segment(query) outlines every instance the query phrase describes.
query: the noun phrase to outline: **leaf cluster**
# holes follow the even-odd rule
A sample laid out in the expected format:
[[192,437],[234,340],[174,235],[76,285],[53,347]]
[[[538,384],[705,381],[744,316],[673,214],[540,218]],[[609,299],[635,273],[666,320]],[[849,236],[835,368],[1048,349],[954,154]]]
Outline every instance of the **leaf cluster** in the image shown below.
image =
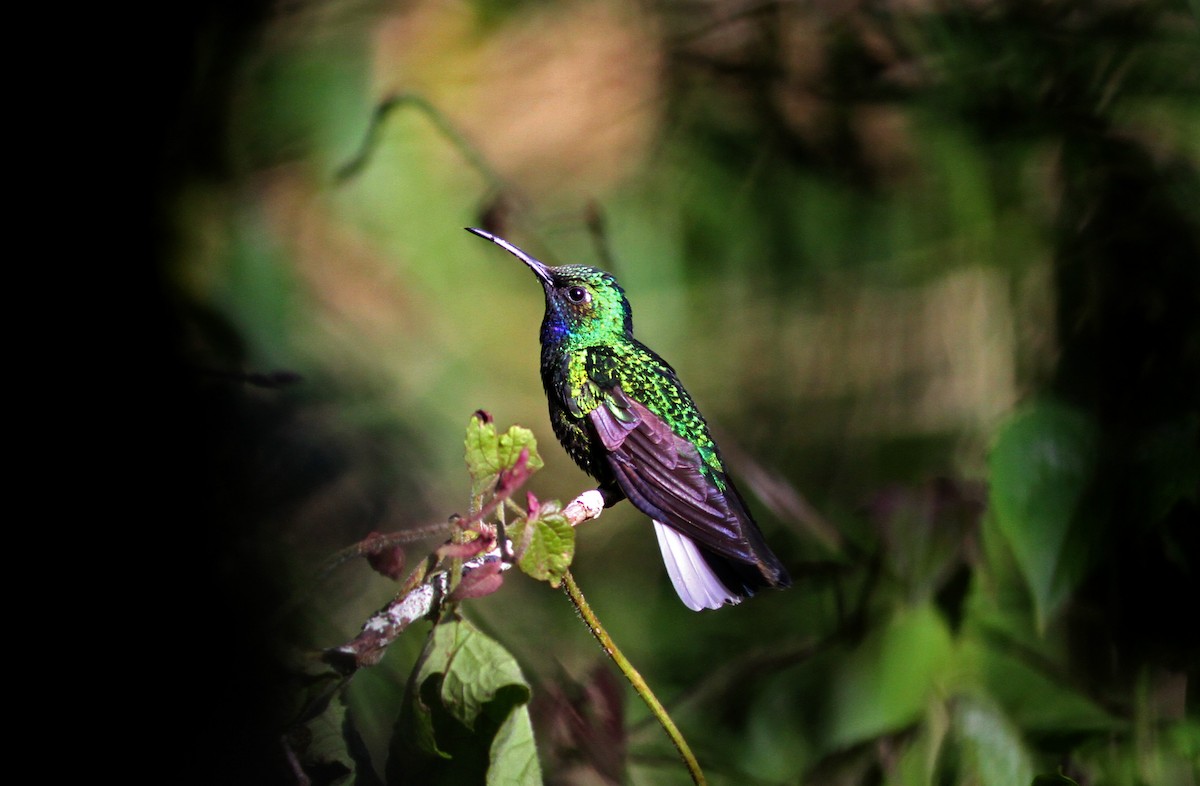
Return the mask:
[[[295,765],[312,777],[322,773],[336,781],[353,774],[357,783],[376,783],[381,773],[389,783],[459,784],[464,783],[519,784],[542,782],[528,709],[531,690],[512,654],[461,616],[461,602],[493,593],[502,586],[505,570],[513,563],[532,578],[558,587],[574,553],[574,530],[556,501],[540,502],[530,493],[524,509],[511,498],[543,464],[533,433],[517,425],[500,434],[485,411],[472,416],[465,435],[465,458],[471,481],[469,517],[451,517],[450,538],[421,561],[403,582],[399,595],[366,623],[358,638],[327,653],[324,660],[347,676],[322,671],[309,679],[310,687],[288,739]],[[345,688],[360,667],[379,664],[397,638],[421,617],[433,623],[414,667],[404,680],[393,711],[394,727],[385,749],[370,750],[360,730],[361,704],[356,712]],[[344,553],[365,557],[379,573],[398,580],[397,565],[404,565],[402,538],[373,534]]]

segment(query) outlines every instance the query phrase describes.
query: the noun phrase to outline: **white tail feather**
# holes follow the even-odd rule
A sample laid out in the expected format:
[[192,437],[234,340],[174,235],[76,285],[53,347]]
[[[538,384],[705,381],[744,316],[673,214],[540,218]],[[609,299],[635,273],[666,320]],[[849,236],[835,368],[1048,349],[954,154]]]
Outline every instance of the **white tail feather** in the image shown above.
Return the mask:
[[718,608],[727,603],[736,604],[742,599],[726,587],[707,564],[693,541],[655,520],[654,526],[666,568],[676,591],[683,603],[693,611]]

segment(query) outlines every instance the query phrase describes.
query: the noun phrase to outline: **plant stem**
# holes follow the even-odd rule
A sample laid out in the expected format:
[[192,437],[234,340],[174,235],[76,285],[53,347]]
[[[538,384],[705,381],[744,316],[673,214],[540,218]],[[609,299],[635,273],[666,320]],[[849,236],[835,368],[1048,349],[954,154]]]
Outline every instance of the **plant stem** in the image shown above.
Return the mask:
[[336,176],[340,183],[358,176],[374,152],[383,124],[393,110],[407,105],[413,107],[432,121],[435,127],[466,160],[468,164],[484,177],[493,190],[500,191],[503,185],[502,181],[479,151],[472,145],[436,107],[421,95],[413,93],[401,93],[386,98],[376,107],[366,136],[359,150],[354,157],[340,168]]
[[563,576],[563,586],[574,607],[604,651],[614,662],[662,726],[680,754],[695,784],[705,786],[706,780],[692,751],[665,709],[640,674],[622,653],[603,627],[584,597],[569,569]]

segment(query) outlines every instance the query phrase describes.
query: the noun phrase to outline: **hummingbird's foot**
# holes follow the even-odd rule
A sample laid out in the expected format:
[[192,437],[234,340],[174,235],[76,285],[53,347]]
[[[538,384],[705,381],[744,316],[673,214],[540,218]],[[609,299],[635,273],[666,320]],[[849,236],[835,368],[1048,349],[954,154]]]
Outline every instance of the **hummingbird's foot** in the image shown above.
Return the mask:
[[593,489],[582,493],[569,503],[563,511],[563,515],[573,526],[577,526],[585,521],[598,518],[605,507],[603,494],[598,490]]

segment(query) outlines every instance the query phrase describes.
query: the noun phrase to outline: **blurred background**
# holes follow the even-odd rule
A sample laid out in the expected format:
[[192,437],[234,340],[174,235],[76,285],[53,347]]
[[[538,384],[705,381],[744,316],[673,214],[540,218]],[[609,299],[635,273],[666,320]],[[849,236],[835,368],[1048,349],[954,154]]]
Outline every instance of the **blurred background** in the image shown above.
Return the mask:
[[[200,4],[164,25],[153,53],[163,88],[154,99],[154,331],[170,365],[163,443],[178,520],[200,536],[180,558],[195,577],[183,599],[205,622],[177,645],[198,677],[184,735],[197,782],[274,781],[285,686],[276,676],[283,655],[342,644],[397,588],[358,562],[318,579],[321,561],[369,533],[427,526],[469,506],[462,433],[474,409],[534,429],[547,465],[529,485],[540,498],[570,499],[590,485],[553,439],[537,367],[542,291],[524,265],[461,228],[483,225],[550,263],[586,263],[613,271],[628,293],[638,337],[670,361],[712,425],[745,496],[796,585],[717,612],[690,613],[673,594],[647,520],[626,504],[579,530],[575,573],[598,614],[674,715],[715,784],[1030,784],[1037,775],[1085,784],[1197,784],[1200,735],[1196,696],[1200,446],[1200,48],[1196,6],[1178,2],[664,2],[512,0],[301,1]],[[608,668],[562,595],[514,573],[497,594],[465,604],[465,615],[514,654],[534,688],[533,718],[548,783],[686,783],[666,737]],[[398,699],[425,634],[414,626],[379,667],[356,675],[348,696],[367,749],[385,750]],[[562,713],[601,714],[618,702],[625,722],[566,735]]]

